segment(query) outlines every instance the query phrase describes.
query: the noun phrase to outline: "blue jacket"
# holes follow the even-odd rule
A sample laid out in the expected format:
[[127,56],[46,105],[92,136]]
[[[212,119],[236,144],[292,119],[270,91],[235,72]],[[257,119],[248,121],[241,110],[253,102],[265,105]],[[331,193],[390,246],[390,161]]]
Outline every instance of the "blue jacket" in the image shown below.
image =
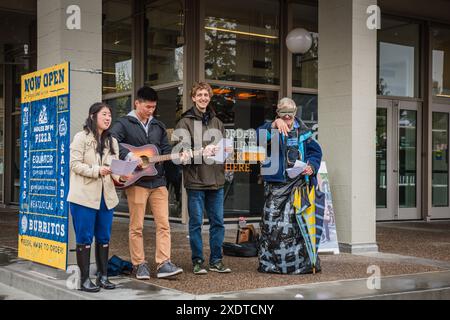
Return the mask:
[[[312,137],[312,132],[300,119],[296,118],[296,120],[300,125],[299,149],[302,154],[303,161],[309,163],[313,169],[314,173],[311,177],[311,181],[313,185],[317,185],[316,175],[320,167],[322,156],[322,151],[320,146]],[[271,126],[272,122],[266,122],[258,128],[258,130],[267,130],[267,145],[268,161],[263,164],[262,167],[270,167],[271,163],[271,157],[270,153],[271,147],[270,143],[271,139],[279,139],[279,164],[277,172],[272,175],[262,175],[265,182],[287,182],[286,165],[286,161],[285,157],[286,151],[286,138],[276,130],[275,136],[271,137]]]

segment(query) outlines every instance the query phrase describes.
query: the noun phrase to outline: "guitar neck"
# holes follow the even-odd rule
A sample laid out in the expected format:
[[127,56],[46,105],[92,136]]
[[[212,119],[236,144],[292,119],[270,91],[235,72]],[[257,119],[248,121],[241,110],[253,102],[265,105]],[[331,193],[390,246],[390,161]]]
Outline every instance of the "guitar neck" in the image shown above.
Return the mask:
[[181,158],[179,154],[167,154],[165,155],[152,156],[149,160],[149,162],[155,162],[153,163],[167,161],[169,160]]
[[[153,163],[166,161],[174,159],[178,159],[181,157],[181,153],[175,153],[173,154],[168,154],[164,155],[152,156],[148,161]],[[192,157],[195,157],[202,154],[202,153],[201,149],[200,151],[195,151],[190,153],[191,158]]]

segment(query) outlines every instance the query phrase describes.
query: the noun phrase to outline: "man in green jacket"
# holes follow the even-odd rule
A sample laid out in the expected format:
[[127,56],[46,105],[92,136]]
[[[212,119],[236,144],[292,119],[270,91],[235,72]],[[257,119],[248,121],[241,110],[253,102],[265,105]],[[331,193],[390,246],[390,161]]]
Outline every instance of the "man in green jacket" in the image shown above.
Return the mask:
[[183,166],[184,185],[187,190],[188,199],[189,229],[190,244],[192,253],[193,270],[194,274],[206,274],[207,270],[203,265],[204,261],[201,231],[203,219],[203,209],[205,208],[210,223],[209,238],[211,253],[209,259],[209,271],[224,273],[232,272],[222,263],[222,246],[224,239],[224,217],[223,210],[224,194],[223,187],[225,182],[224,173],[224,164],[211,163],[206,157],[212,155],[218,150],[216,146],[219,138],[224,137],[224,127],[222,121],[216,117],[215,113],[209,106],[212,95],[212,90],[209,84],[201,82],[195,84],[191,91],[191,96],[194,106],[183,114],[178,123],[172,139],[181,141],[186,145],[195,149],[203,148],[203,155],[194,158],[194,162]]

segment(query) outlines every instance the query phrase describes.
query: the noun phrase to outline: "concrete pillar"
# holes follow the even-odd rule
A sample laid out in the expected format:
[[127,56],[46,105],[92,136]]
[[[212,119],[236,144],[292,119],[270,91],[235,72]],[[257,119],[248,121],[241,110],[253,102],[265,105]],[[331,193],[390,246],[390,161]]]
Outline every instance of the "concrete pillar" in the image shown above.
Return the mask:
[[[38,50],[37,54],[38,70],[69,60],[71,69],[70,78],[71,93],[70,97],[71,107],[71,116],[70,131],[72,140],[75,133],[81,130],[91,104],[102,100],[102,78],[100,73],[102,66],[102,1],[80,0],[38,0],[37,7]],[[78,5],[81,12],[81,29],[69,30],[66,24],[69,15],[65,12],[70,5]],[[68,264],[75,264],[75,243],[72,223],[70,223]],[[94,255],[92,251],[91,256],[91,261]]]
[[377,30],[368,30],[366,23],[368,16],[366,9],[377,2],[373,0],[319,0],[319,33],[320,37],[318,82],[319,94],[319,140],[323,149],[324,157],[329,172],[335,210],[338,240],[342,251],[353,253],[372,251],[379,251],[376,242],[376,203],[375,182],[376,174],[375,141],[376,119],[376,82]]

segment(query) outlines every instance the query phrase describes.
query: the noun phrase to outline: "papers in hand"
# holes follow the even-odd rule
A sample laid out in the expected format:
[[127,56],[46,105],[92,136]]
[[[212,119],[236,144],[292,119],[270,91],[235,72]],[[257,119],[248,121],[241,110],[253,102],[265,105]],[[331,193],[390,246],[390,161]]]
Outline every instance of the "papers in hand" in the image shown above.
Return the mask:
[[286,169],[286,171],[288,175],[291,179],[296,177],[306,169],[307,165],[308,164],[299,160],[296,160],[294,167]]
[[113,174],[124,176],[130,175],[136,168],[139,162],[138,160],[130,161],[125,161],[114,159],[113,159],[110,167]]
[[212,159],[217,162],[223,163],[228,157],[229,155],[226,151],[225,153],[225,148],[232,148],[233,146],[233,140],[229,139],[221,139],[217,145],[219,148],[220,149],[216,152],[214,156],[213,156],[209,158]]

